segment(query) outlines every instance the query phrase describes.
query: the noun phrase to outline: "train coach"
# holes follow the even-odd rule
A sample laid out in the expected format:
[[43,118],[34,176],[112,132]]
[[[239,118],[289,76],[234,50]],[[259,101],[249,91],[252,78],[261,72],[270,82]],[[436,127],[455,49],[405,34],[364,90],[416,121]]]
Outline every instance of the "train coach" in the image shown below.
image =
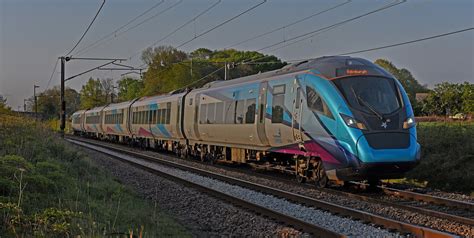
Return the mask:
[[[376,180],[400,177],[418,163],[420,158],[420,147],[417,141],[413,111],[405,91],[397,79],[378,66],[364,59],[344,56],[331,56],[304,61],[286,66],[282,69],[232,80],[211,82],[200,88],[153,97],[148,97],[74,113],[72,117],[74,133],[172,151],[183,157],[191,156],[206,160],[245,163],[293,172],[300,182],[309,180],[320,186],[325,186],[329,181]],[[115,118],[112,124],[121,129],[120,133],[108,126],[111,118]]]

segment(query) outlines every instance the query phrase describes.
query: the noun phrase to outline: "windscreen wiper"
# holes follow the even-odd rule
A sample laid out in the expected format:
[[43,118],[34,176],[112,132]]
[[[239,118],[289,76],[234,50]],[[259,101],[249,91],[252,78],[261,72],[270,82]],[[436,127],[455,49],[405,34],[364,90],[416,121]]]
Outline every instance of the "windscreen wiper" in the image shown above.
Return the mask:
[[364,100],[358,95],[356,95],[359,102],[360,102],[372,112],[373,112],[373,114],[377,116],[381,121],[384,121],[384,119],[383,115],[378,112],[367,102]]

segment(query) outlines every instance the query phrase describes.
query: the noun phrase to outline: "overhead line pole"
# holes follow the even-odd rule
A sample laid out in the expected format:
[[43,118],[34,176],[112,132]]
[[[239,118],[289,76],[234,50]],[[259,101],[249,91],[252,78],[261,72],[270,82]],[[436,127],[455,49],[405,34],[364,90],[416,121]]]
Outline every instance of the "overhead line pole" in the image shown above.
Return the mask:
[[[100,68],[107,65],[112,64],[117,61],[126,61],[126,59],[103,58],[99,58],[69,57],[61,56],[59,58],[61,62],[61,79],[60,98],[61,102],[60,121],[61,121],[60,126],[60,132],[62,137],[64,137],[64,132],[66,124],[66,113],[65,90],[65,82],[79,76]],[[72,60],[105,60],[109,61],[110,60],[111,61],[107,63],[91,69],[87,70],[83,72],[67,78],[65,76],[65,66],[66,62]]]

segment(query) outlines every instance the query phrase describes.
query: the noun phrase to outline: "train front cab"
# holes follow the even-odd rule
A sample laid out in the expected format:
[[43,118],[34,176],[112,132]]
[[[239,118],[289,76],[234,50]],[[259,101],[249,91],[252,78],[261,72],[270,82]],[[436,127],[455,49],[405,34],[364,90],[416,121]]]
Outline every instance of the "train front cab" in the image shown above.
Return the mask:
[[415,122],[411,105],[405,91],[400,83],[392,77],[377,75],[348,75],[332,80],[344,100],[346,107],[342,107],[340,114],[339,134],[345,134],[348,139],[343,142],[351,144],[355,158],[349,162],[353,164],[349,167],[336,169],[335,174],[338,180],[373,180],[393,178],[399,178],[418,164],[420,157],[420,146],[417,142]]

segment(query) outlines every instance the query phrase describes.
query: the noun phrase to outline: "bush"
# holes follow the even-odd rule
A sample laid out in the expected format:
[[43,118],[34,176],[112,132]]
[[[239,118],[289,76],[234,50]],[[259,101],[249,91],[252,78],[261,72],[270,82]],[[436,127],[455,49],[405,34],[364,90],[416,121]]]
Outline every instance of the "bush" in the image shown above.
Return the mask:
[[408,173],[407,177],[413,179],[427,181],[429,187],[450,191],[470,192],[474,191],[474,156],[474,123],[464,122],[449,123],[439,122],[418,123],[418,140],[422,148],[422,159],[420,165]]
[[154,206],[139,198],[134,192],[115,181],[106,171],[102,171],[84,154],[72,148],[52,132],[47,124],[43,124],[29,119],[0,114],[0,218],[2,222],[0,226],[0,234],[8,236],[68,237],[73,236],[84,236],[88,237],[101,236],[112,233],[119,233],[126,234],[130,231],[137,233],[144,229],[144,234],[151,237],[168,235],[181,236],[188,236],[185,230],[162,212],[158,211],[160,219],[153,219],[153,215],[156,210]]

